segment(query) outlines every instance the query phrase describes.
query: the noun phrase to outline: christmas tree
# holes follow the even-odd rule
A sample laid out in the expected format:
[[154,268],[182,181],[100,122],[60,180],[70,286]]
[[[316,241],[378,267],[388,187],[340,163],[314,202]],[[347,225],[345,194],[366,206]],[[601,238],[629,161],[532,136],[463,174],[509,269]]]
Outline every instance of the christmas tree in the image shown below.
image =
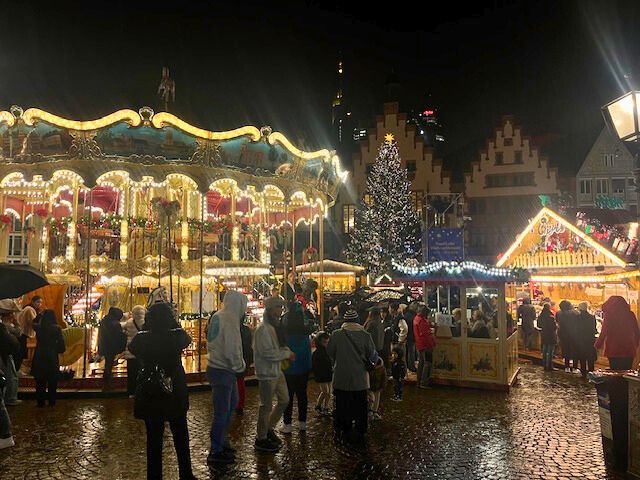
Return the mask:
[[354,228],[346,252],[349,261],[364,266],[371,275],[378,276],[390,271],[392,259],[402,263],[409,259],[417,259],[420,254],[420,228],[419,221],[411,203],[407,170],[402,167],[397,145],[392,135],[388,134],[380,148],[376,160],[367,179],[365,201],[361,201],[356,211]]

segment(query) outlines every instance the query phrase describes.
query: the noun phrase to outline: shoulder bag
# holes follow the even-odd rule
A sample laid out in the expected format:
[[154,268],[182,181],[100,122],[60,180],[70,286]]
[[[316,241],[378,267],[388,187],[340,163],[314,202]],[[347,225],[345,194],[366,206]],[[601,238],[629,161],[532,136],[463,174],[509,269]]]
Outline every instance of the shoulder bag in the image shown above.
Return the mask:
[[365,358],[364,354],[354,341],[349,333],[345,329],[344,331],[346,336],[353,347],[357,353],[361,358],[366,371],[369,372],[373,371],[376,367],[374,363],[373,363],[367,358]]

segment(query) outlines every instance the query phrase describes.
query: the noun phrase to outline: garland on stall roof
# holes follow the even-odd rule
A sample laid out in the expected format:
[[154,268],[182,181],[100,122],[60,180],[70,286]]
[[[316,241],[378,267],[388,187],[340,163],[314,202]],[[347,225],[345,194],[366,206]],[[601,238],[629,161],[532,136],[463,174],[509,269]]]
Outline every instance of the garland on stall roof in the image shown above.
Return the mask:
[[471,261],[455,262],[442,261],[421,265],[417,265],[415,262],[402,264],[393,260],[392,263],[394,268],[401,273],[408,275],[415,276],[443,274],[451,276],[461,276],[466,272],[477,274],[488,277],[503,278],[507,278],[517,280],[526,280],[528,277],[528,273],[525,269],[517,268],[502,268],[486,265]]

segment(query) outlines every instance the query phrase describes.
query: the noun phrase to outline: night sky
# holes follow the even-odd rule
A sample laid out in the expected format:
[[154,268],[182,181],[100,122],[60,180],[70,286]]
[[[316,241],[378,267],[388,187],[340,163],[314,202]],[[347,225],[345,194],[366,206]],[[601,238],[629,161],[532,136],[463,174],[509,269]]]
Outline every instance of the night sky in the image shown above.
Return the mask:
[[382,110],[385,80],[393,69],[402,83],[401,109],[437,106],[447,140],[444,157],[450,168],[473,159],[504,114],[514,114],[530,135],[544,140],[546,154],[566,174],[574,174],[602,125],[599,107],[625,90],[623,74],[636,71],[640,80],[637,27],[640,11],[639,2],[496,2],[469,10],[460,2],[440,2],[451,7],[436,6],[435,2],[368,3],[361,7],[326,6],[316,2],[234,2],[233,6],[211,2],[143,2],[129,1],[100,2],[98,7],[85,3],[0,1],[0,110],[15,104],[25,107],[36,106],[73,119],[91,119],[125,107],[151,106],[158,111],[161,105],[156,94],[162,66],[168,66],[176,83],[176,103],[169,109],[190,123],[210,129],[230,129],[245,124],[268,124],[295,140],[304,136],[311,145],[330,146],[330,104],[336,89],[336,61],[341,50],[345,64],[345,100],[359,125],[371,126],[374,115]]

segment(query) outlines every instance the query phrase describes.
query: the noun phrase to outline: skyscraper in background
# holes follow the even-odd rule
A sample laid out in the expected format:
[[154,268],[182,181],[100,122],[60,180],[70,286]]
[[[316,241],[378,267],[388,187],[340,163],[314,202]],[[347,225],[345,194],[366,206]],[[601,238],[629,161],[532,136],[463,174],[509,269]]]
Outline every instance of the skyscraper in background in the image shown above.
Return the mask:
[[438,153],[440,153],[445,143],[445,137],[443,131],[443,127],[438,118],[438,110],[430,100],[423,108],[412,110],[408,116],[407,123],[416,126],[416,134],[422,138],[425,146],[432,148]]

